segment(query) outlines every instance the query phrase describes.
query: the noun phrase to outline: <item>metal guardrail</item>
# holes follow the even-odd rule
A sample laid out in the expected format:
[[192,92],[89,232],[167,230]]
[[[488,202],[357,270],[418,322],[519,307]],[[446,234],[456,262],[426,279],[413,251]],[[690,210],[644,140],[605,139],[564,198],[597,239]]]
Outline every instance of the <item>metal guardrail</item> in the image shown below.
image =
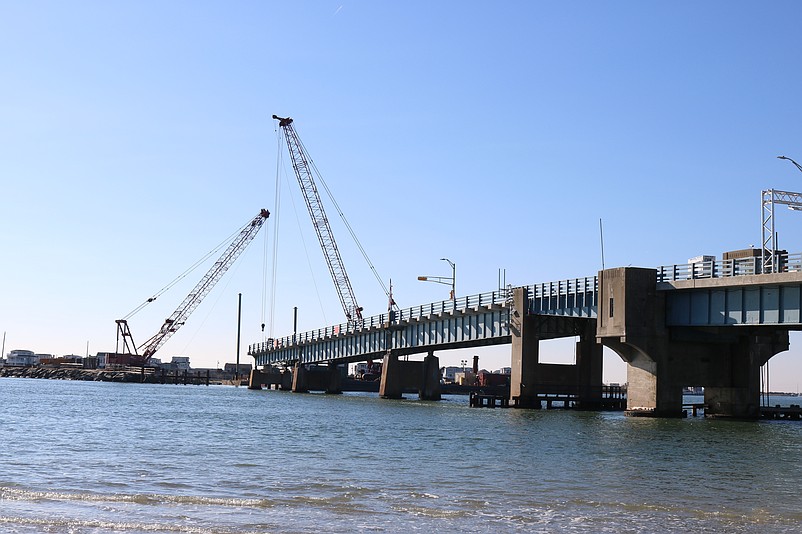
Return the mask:
[[[749,258],[707,261],[658,267],[657,272],[657,282],[677,281],[710,278],[718,278],[762,274],[761,257],[756,257]],[[802,271],[802,253],[777,255],[779,272],[797,272]]]
[[[248,353],[268,352],[289,346],[300,345],[373,329],[381,329],[391,324],[400,324],[429,317],[460,313],[483,308],[507,307],[511,290],[500,290],[410,307],[392,313],[392,321],[390,312],[364,318],[362,325],[343,323],[297,334],[276,338],[250,345]],[[761,274],[761,262],[759,257],[742,259],[720,260],[662,266],[657,268],[657,282],[741,276]],[[560,298],[572,299],[575,306],[580,298],[583,306],[595,305],[595,298],[589,303],[586,295],[597,295],[598,276],[591,276],[525,286],[531,301],[556,298],[558,304],[568,302]],[[802,272],[802,253],[778,255],[781,272]]]
[[361,325],[356,325],[344,323],[306,332],[272,339],[249,346],[249,354],[256,352],[264,352],[290,346],[303,344],[368,330],[384,328],[390,324],[399,324],[420,319],[448,314],[454,314],[484,307],[489,309],[495,307],[502,307],[506,305],[508,294],[507,290],[502,290],[473,295],[415,306],[399,310],[392,313],[385,313],[365,318]]

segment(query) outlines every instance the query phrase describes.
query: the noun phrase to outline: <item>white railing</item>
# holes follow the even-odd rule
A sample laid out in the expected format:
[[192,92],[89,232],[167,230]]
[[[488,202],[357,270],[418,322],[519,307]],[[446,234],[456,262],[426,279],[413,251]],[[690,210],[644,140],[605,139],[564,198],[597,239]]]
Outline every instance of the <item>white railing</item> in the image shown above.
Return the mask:
[[[710,278],[718,278],[738,276],[762,274],[761,257],[751,257],[739,259],[705,261],[692,263],[663,266],[657,269],[657,282],[677,281]],[[777,254],[779,272],[797,272],[802,271],[802,253],[788,254]]]

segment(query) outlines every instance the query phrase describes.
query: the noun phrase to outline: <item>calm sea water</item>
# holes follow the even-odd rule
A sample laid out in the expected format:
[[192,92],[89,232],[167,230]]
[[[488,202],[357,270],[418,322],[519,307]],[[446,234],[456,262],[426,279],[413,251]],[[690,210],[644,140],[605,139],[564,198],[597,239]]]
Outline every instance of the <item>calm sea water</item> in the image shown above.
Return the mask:
[[662,420],[627,418],[619,413],[470,409],[464,396],[437,402],[380,400],[375,394],[322,395],[248,390],[244,388],[69,382],[25,379],[0,379],[0,532],[146,533],[341,532],[789,532],[802,531],[802,422],[729,422],[702,419]]

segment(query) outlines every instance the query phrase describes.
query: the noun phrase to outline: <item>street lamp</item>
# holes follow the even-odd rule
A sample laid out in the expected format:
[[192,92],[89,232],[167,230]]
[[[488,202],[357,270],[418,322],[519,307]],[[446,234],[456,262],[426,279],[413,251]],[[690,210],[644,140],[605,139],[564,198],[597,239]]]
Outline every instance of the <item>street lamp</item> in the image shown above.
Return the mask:
[[451,285],[452,286],[451,291],[451,300],[455,300],[456,296],[455,285],[456,279],[455,275],[456,267],[454,262],[447,258],[442,258],[439,260],[448,262],[452,270]]
[[802,166],[791,158],[784,156],[780,155],[782,156],[777,156],[778,159],[788,160],[796,166],[801,173],[802,171]]
[[447,258],[441,258],[441,261],[447,261],[452,269],[452,277],[434,276],[419,276],[416,278],[420,281],[428,281],[451,286],[450,296],[450,300],[456,300],[455,281],[456,283],[456,267],[454,262]]

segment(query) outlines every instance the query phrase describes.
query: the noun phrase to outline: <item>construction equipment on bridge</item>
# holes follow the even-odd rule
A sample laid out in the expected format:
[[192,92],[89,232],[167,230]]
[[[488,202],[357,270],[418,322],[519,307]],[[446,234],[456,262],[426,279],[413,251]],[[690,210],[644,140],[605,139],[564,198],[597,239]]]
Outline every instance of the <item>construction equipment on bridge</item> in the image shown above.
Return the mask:
[[[167,318],[159,331],[148,340],[137,348],[133,340],[127,320],[149,303],[154,301],[162,293],[184,276],[181,276],[154,296],[150,298],[122,319],[116,320],[117,326],[117,340],[116,355],[125,355],[127,360],[121,364],[145,366],[160,347],[183,325],[191,314],[255,237],[270,214],[268,210],[262,208],[258,215],[248,222],[239,232],[223,253],[187,296],[171,316]],[[119,350],[122,343],[122,352]]]
[[358,304],[348,275],[343,262],[321,200],[312,172],[311,160],[305,150],[292,124],[294,119],[288,118],[283,118],[273,115],[273,119],[278,120],[291,158],[293,167],[299,184],[330,273],[349,326],[362,324],[362,308]]

